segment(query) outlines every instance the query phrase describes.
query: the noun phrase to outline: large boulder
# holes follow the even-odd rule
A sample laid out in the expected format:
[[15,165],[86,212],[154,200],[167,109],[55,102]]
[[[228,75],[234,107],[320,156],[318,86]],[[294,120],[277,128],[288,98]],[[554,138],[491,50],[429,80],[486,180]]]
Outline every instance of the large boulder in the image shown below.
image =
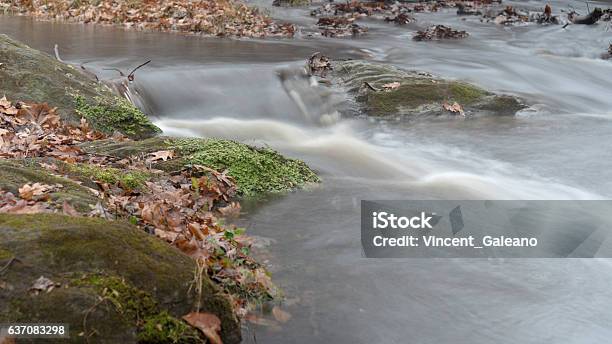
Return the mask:
[[[196,267],[194,261],[169,245],[127,223],[106,221],[101,219],[69,217],[53,214],[19,215],[0,214],[0,323],[31,322],[45,322],[66,323],[70,325],[70,339],[57,342],[83,343],[88,336],[88,342],[107,343],[189,343],[200,341],[197,332],[180,320],[181,316],[195,310],[198,303],[200,311],[216,314],[221,321],[221,334],[224,344],[238,343],[241,339],[239,323],[234,315],[229,299],[205,276],[195,275]],[[32,289],[33,283],[42,276],[55,283],[55,287],[40,291]],[[202,284],[201,292],[196,295],[193,283],[200,277]]]
[[[525,107],[518,98],[512,96],[495,94],[465,82],[436,78],[426,73],[407,71],[387,65],[361,61],[344,61],[334,63],[332,77],[334,83],[347,88],[349,92],[356,95],[357,101],[361,104],[368,115],[381,117],[390,116],[410,116],[450,114],[443,106],[445,103],[451,105],[456,102],[461,106],[467,115],[477,116],[486,115],[512,115]],[[400,87],[384,89],[383,85],[388,85],[393,83],[399,83]]]
[[115,96],[109,88],[84,73],[79,69],[61,62],[49,55],[29,47],[0,33],[0,90],[8,99],[14,102],[18,101],[42,103],[47,103],[53,107],[57,107],[62,118],[70,122],[78,123],[83,116],[90,122],[95,129],[110,134],[116,131],[132,138],[145,138],[157,135],[160,131],[144,114],[125,99]]

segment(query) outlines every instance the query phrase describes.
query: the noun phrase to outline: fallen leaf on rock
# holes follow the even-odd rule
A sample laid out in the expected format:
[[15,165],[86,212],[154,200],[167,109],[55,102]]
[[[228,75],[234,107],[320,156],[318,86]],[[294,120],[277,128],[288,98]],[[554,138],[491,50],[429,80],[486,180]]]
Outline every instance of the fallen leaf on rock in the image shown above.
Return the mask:
[[275,319],[281,323],[285,323],[291,319],[291,314],[285,311],[284,311],[277,306],[273,306],[272,313]]
[[44,195],[51,191],[52,187],[48,185],[39,183],[35,183],[31,185],[27,184],[23,185],[19,190],[19,196],[26,200],[31,200],[35,198],[40,199]]
[[172,150],[163,150],[155,152],[149,154],[149,157],[145,160],[149,163],[159,161],[166,161],[174,158],[175,154],[176,153]]
[[55,282],[43,276],[40,276],[33,284],[30,288],[29,290],[35,294],[36,295],[41,292],[46,292],[48,293],[52,291],[55,287],[59,287],[61,284]]
[[389,83],[382,85],[382,88],[385,90],[392,90],[396,89],[400,87],[400,83],[398,82],[391,82],[393,83]]
[[203,332],[203,333],[208,339],[212,344],[223,344],[219,333],[221,329],[221,322],[219,318],[215,315],[208,313],[204,313],[192,312],[182,317],[187,323]]
[[413,38],[413,40],[420,41],[429,40],[452,39],[458,39],[467,37],[470,35],[465,31],[455,30],[449,27],[442,25],[433,25],[423,31],[418,31]]
[[443,105],[443,107],[444,109],[453,113],[457,113],[463,116],[465,116],[464,110],[463,109],[461,105],[456,102],[455,102],[451,105],[449,105],[446,101]]

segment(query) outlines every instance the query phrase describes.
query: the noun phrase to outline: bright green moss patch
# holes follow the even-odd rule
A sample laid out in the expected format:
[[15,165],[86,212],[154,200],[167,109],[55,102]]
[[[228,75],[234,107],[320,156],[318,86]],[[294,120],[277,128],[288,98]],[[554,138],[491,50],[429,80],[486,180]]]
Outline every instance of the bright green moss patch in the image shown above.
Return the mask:
[[101,154],[124,158],[134,155],[145,154],[161,150],[175,150],[176,157],[167,161],[154,163],[153,168],[169,172],[180,171],[190,164],[200,164],[221,171],[227,169],[229,174],[236,179],[239,191],[242,195],[251,196],[260,193],[284,191],[303,186],[308,183],[315,183],[320,181],[316,174],[302,161],[294,159],[290,159],[271,149],[254,147],[233,141],[213,138],[204,139],[188,138],[183,139],[159,136],[144,140],[117,142],[106,140],[85,143],[81,147],[87,152]]
[[150,294],[131,285],[121,278],[115,276],[95,275],[89,275],[75,282],[76,285],[84,285],[94,287],[102,297],[110,301],[119,313],[137,322],[153,313],[157,313],[157,302],[152,298]]
[[241,194],[248,196],[263,192],[278,192],[302,186],[307,183],[320,181],[317,175],[302,161],[286,158],[279,153],[269,148],[257,148],[233,141],[220,139],[176,139],[168,143],[182,155],[187,163],[204,165],[220,171],[227,169],[229,175],[235,178],[238,185],[238,189]]
[[151,178],[151,174],[140,171],[125,171],[110,167],[102,167],[93,165],[81,164],[65,164],[66,168],[72,173],[98,181],[110,184],[118,184],[130,190],[136,189],[142,186],[145,182]]
[[106,133],[111,134],[116,131],[123,133],[125,135],[136,139],[149,137],[162,132],[159,128],[152,124],[148,117],[125,99],[117,97],[96,97],[94,103],[89,102],[83,97],[79,95],[74,95],[75,107],[75,111],[80,115],[84,117],[100,130]]

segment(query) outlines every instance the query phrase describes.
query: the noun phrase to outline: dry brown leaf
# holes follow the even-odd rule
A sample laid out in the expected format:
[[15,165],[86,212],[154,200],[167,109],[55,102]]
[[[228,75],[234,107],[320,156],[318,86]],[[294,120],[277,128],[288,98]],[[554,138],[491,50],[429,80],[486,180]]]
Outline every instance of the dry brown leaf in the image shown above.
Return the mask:
[[71,205],[66,201],[64,201],[62,207],[64,216],[65,215],[66,215],[74,217],[80,216],[79,212]]
[[465,116],[464,110],[463,109],[461,105],[456,102],[455,102],[451,105],[444,101],[443,106],[444,109],[453,113],[457,113],[461,115],[461,116]]
[[19,193],[20,197],[26,200],[31,200],[38,197],[43,195],[51,190],[51,186],[44,184],[39,183],[35,183],[31,185],[30,184],[26,184],[19,188]]
[[145,160],[150,163],[152,162],[160,161],[166,161],[174,158],[175,154],[176,153],[172,150],[159,150],[161,151],[154,152],[149,154],[149,158]]
[[221,329],[221,321],[216,315],[208,313],[204,313],[192,312],[182,317],[187,323],[203,332],[203,333],[208,339],[212,344],[223,344],[221,338],[219,334]]

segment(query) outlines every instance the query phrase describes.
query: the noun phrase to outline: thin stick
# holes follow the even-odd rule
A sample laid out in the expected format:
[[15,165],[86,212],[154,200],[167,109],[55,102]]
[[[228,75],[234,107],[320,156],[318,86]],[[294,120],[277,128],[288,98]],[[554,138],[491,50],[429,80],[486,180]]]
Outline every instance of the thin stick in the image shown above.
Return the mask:
[[134,73],[140,68],[150,63],[151,61],[152,60],[148,60],[148,61],[138,66],[131,71],[128,75],[129,82],[134,80]]
[[18,259],[14,257],[12,257],[0,270],[0,275],[4,274],[5,271],[16,261],[18,261]]
[[125,76],[123,72],[120,69],[116,68],[103,68],[103,70],[112,70],[117,71],[120,75],[121,76]]
[[91,312],[92,312],[103,302],[107,300],[107,298],[106,297],[102,297],[90,308],[89,308],[84,317],[83,322],[83,331],[85,335],[86,342],[89,343],[89,337],[97,332],[94,328],[93,332],[91,334],[87,334],[87,328],[86,326],[87,322],[87,318]]

